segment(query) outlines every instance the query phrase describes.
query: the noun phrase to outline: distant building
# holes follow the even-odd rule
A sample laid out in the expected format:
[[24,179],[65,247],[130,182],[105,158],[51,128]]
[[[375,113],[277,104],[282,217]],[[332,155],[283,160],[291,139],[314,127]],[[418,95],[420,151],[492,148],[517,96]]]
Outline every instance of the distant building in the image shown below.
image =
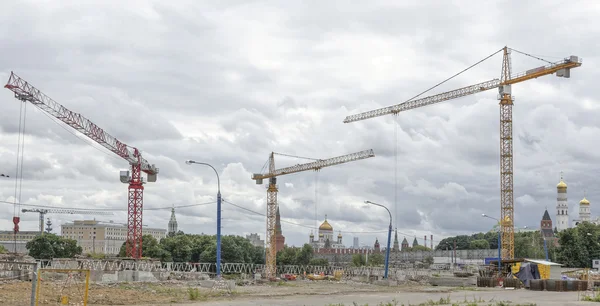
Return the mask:
[[334,240],[334,234],[333,227],[329,223],[325,215],[325,221],[319,226],[318,233],[319,237],[315,240],[314,234],[311,232],[309,239],[309,244],[315,249],[325,248],[338,249],[342,249],[346,247],[343,245],[341,232],[337,235],[337,240]]
[[264,240],[260,239],[260,236],[256,233],[251,233],[250,235],[246,235],[246,239],[248,239],[254,247],[265,247],[265,243]]
[[178,231],[178,225],[175,214],[175,208],[173,207],[171,211],[171,214],[170,219],[168,223],[168,234],[171,235],[175,235]]
[[540,230],[543,238],[549,238],[554,237],[554,234],[552,221],[547,210],[548,209],[546,209],[543,215],[542,219],[540,223]]
[[277,252],[284,248],[285,242],[285,238],[282,234],[282,230],[281,226],[280,215],[279,207],[277,207],[276,214],[276,229],[275,233],[276,245],[276,252]]
[[558,231],[564,230],[570,227],[569,224],[569,218],[568,211],[569,209],[567,199],[567,184],[564,182],[562,172],[561,173],[561,177],[560,181],[557,185],[557,194],[556,217],[556,227]]
[[353,247],[354,249],[358,249],[360,248],[359,243],[359,237],[353,237]]
[[584,197],[579,203],[579,219],[575,220],[572,221],[574,221],[574,225],[577,225],[582,222],[591,222],[591,215],[590,204],[589,200],[587,200],[585,196]]
[[[78,245],[82,247],[84,253],[99,253],[115,255],[118,254],[122,245],[126,241],[127,235],[127,226],[123,224],[111,222],[106,223],[94,220],[75,220],[75,221],[61,225],[61,235],[67,238],[76,240]],[[152,236],[159,241],[166,237],[166,229],[151,228],[143,227],[143,234]]]
[[415,247],[419,245],[418,242],[417,238],[415,237],[413,241],[412,247],[414,248]]
[[30,241],[41,233],[38,231],[19,231],[16,236],[16,243],[14,233],[11,229],[11,231],[0,231],[0,245],[10,252],[14,252],[16,247],[16,253],[28,253],[28,250],[26,248],[26,243]]
[[379,242],[377,238],[376,239],[376,240],[374,244],[374,251],[375,253],[379,253],[381,251]]
[[401,245],[401,250],[404,251],[405,251],[410,247],[408,242],[405,236],[404,238]]
[[14,242],[15,240],[18,241],[23,241],[27,242],[33,239],[41,233],[38,231],[19,231],[16,236],[16,240],[15,237],[14,233],[11,229],[11,231],[0,231],[0,241],[9,241]]
[[394,236],[393,248],[392,250],[396,252],[400,251],[400,247],[398,239],[397,230],[396,228]]

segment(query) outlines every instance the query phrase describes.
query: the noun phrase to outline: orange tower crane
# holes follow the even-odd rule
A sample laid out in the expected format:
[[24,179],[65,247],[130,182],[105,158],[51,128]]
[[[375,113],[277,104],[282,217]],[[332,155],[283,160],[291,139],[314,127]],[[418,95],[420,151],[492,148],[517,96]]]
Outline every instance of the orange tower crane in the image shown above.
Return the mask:
[[267,218],[266,247],[266,263],[265,270],[266,276],[269,280],[274,277],[276,273],[276,237],[275,233],[276,227],[276,214],[278,206],[277,199],[278,188],[276,178],[278,176],[300,172],[311,170],[318,171],[323,168],[373,157],[375,156],[373,150],[366,150],[355,153],[307,163],[279,169],[275,169],[274,155],[279,155],[290,156],[285,154],[280,154],[272,152],[269,157],[269,168],[267,173],[260,174],[253,174],[252,179],[256,181],[256,184],[262,184],[264,179],[269,179],[269,185],[267,191]]
[[[516,50],[505,47],[485,59],[490,57],[499,52],[503,52],[503,59],[500,79],[496,79],[423,98],[416,99],[414,98],[399,104],[366,112],[348,116],[344,119],[344,123],[353,122],[391,114],[396,115],[401,112],[485,91],[495,88],[499,88],[500,112],[500,151],[501,211],[502,259],[514,259],[514,207],[513,184],[513,151],[512,114],[513,98],[511,94],[511,85],[543,76],[554,74],[558,77],[570,78],[570,69],[582,66],[581,59],[576,56],[571,56],[557,62],[550,62]],[[547,62],[547,65],[535,68],[516,74],[511,74],[511,50]]]
[[[127,171],[120,171],[120,182],[129,184],[128,191],[128,213],[127,256],[137,259],[141,258],[142,252],[142,226],[144,181],[141,172],[147,173],[147,182],[156,182],[159,169],[142,157],[141,153],[136,147],[131,147],[120,141],[80,114],[73,112],[49,97],[12,72],[8,81],[4,87],[12,91],[17,99],[23,102],[29,102],[44,112],[58,119],[112,152],[129,162],[131,169],[131,174]],[[18,218],[15,222],[15,229],[18,230]]]

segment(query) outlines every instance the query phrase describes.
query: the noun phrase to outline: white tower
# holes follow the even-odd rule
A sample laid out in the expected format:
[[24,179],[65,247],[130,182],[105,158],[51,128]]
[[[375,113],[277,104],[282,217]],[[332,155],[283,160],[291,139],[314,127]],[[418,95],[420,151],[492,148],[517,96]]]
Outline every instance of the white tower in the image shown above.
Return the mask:
[[584,197],[579,203],[579,218],[581,222],[590,222],[591,216],[590,206],[590,202],[586,199],[585,194]]
[[174,235],[176,234],[178,230],[178,226],[177,221],[175,215],[175,211],[174,206],[171,211],[171,215],[170,219],[168,223],[168,234],[170,235]]
[[567,184],[563,180],[563,175],[561,170],[561,179],[557,187],[557,194],[556,217],[556,227],[559,232],[568,228],[569,228],[569,223],[567,195]]

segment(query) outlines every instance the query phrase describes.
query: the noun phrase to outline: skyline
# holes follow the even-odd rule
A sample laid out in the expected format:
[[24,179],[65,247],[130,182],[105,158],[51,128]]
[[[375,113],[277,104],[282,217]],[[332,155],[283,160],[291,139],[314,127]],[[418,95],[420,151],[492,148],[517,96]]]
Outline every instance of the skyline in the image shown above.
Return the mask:
[[[495,225],[480,215],[500,216],[498,109],[497,92],[482,93],[401,114],[348,124],[341,122],[348,115],[402,102],[505,46],[555,61],[574,54],[583,59],[583,67],[573,70],[570,80],[548,76],[513,86],[514,112],[515,226],[537,226],[546,207],[555,222],[556,188],[562,170],[569,189],[569,216],[576,216],[585,191],[595,217],[594,201],[600,197],[596,175],[600,153],[592,144],[600,129],[598,95],[593,89],[598,75],[595,43],[600,37],[596,19],[600,8],[588,2],[537,1],[535,5],[508,1],[493,6],[476,1],[463,1],[459,7],[445,2],[400,3],[385,0],[350,6],[331,1],[316,6],[270,1],[234,2],[211,4],[192,2],[97,3],[93,5],[72,2],[51,3],[0,3],[2,54],[0,61],[0,82],[6,82],[12,70],[56,101],[85,116],[117,138],[142,150],[145,158],[161,169],[157,182],[145,185],[145,208],[179,206],[216,201],[217,184],[211,169],[185,166],[184,160],[192,159],[212,164],[220,174],[223,199],[223,235],[258,233],[264,238],[265,218],[227,203],[265,214],[266,186],[256,185],[250,175],[260,170],[271,151],[314,158],[325,158],[373,148],[375,158],[321,170],[285,176],[278,179],[283,232],[289,245],[306,242],[311,229],[327,214],[337,232],[383,231],[359,236],[361,241],[383,240],[388,222],[386,211],[362,204],[366,200],[386,205],[392,211],[395,228],[418,238],[433,233],[435,241],[455,234],[487,231]],[[126,223],[127,186],[119,182],[119,170],[127,170],[127,162],[82,141],[29,105],[27,119],[22,203],[83,209],[104,207],[123,209],[109,219]],[[0,200],[13,202],[14,193],[19,103],[7,89],[0,90],[0,171],[11,178],[0,178]],[[177,213],[179,228],[188,233],[215,233],[215,204],[182,208]],[[499,77],[502,56],[496,56],[430,93],[434,94]],[[144,211],[144,225],[166,227],[170,211]],[[513,53],[513,71],[521,72],[544,63]],[[13,205],[0,204],[0,229],[12,230]],[[37,230],[38,214],[21,214],[21,230]],[[302,160],[278,157],[275,167],[292,166]],[[68,215],[48,215],[56,225],[73,219]],[[538,20],[532,24],[528,18],[534,14]],[[510,15],[511,22],[501,24]]]

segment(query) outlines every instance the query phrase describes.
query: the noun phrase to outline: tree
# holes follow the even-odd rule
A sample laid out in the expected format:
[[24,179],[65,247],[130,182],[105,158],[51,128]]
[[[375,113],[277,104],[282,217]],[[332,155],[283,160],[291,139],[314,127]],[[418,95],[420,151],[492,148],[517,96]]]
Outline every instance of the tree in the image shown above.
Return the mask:
[[592,264],[592,259],[599,258],[600,256],[600,245],[598,242],[600,235],[600,226],[587,222],[582,222],[577,227],[564,230],[559,233],[559,242],[560,246],[556,251],[558,261],[567,267],[590,268]]
[[304,244],[302,248],[297,252],[296,259],[295,261],[297,265],[308,265],[312,259],[313,257],[313,249],[311,245],[309,244]]
[[329,264],[328,260],[325,258],[313,258],[309,263],[310,265],[317,266],[328,266]]
[[[160,246],[157,240],[153,236],[149,235],[142,235],[142,257],[158,259],[162,261],[171,261],[171,254]],[[119,257],[126,257],[126,241],[120,246]]]
[[484,239],[479,239],[475,240],[471,240],[470,243],[469,248],[472,249],[489,249],[490,247],[490,245],[488,241]]
[[0,245],[0,254],[4,254],[8,252],[8,250],[2,245]]
[[414,251],[431,251],[431,249],[425,246],[419,245],[417,245],[413,247],[409,250]]
[[278,252],[277,251],[276,259],[276,263],[279,265],[295,265],[298,251],[298,248],[293,247],[283,246],[285,247]]
[[371,255],[368,258],[368,264],[371,266],[380,266],[384,264],[385,260],[384,256],[382,254],[376,253]]
[[352,256],[352,266],[357,267],[365,266],[366,265],[366,261],[365,256],[364,256],[361,254],[356,254]]
[[46,234],[37,236],[26,244],[26,248],[28,249],[29,255],[37,259],[67,258],[72,258],[76,255],[80,255],[82,253],[82,249],[75,240],[62,237],[52,234]]

